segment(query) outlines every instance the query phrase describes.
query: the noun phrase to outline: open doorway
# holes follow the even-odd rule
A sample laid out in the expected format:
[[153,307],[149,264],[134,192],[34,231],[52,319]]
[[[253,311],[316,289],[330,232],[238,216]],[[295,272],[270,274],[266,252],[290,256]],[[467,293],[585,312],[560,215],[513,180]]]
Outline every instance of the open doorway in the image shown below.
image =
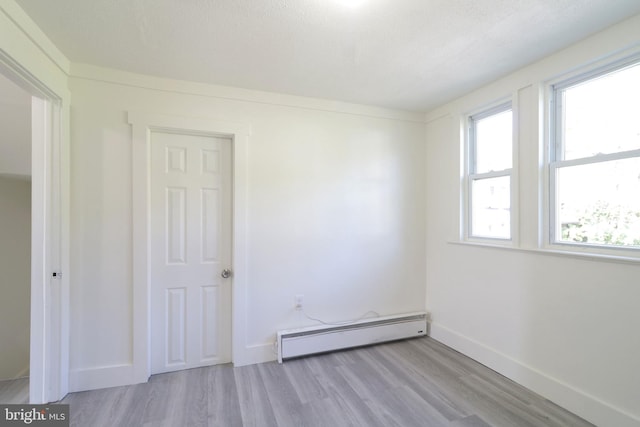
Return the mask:
[[0,403],[27,403],[29,399],[30,348],[31,265],[31,170],[32,156],[31,115],[32,95],[0,74],[0,272],[0,289],[2,297],[0,301],[0,389]]
[[[52,402],[62,399],[68,392],[69,357],[68,353],[69,333],[69,279],[63,272],[68,269],[68,190],[69,186],[68,163],[68,145],[63,142],[63,132],[68,131],[68,119],[63,121],[62,117],[68,117],[70,107],[62,102],[63,98],[0,48],[0,73],[9,90],[27,97],[30,107],[29,121],[30,139],[19,149],[30,149],[30,155],[23,156],[21,161],[31,168],[30,176],[30,259],[28,263],[30,267],[30,300],[26,310],[29,315],[28,371],[23,371],[18,375],[28,375],[28,403],[38,404]],[[29,182],[29,176],[22,169],[17,172],[7,172],[5,177]],[[7,156],[8,163],[17,166],[20,161],[11,158],[18,149],[14,147]],[[68,101],[69,93],[62,88],[62,93]],[[0,282],[5,279],[3,270],[0,275]],[[4,93],[0,93],[0,98],[9,99]],[[0,135],[4,136],[5,128],[3,124]]]

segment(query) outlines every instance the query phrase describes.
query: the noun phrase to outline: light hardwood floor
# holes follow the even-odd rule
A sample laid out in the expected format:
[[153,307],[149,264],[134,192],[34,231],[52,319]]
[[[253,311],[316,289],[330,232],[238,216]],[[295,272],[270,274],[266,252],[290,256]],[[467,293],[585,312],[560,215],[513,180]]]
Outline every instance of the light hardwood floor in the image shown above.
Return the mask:
[[194,426],[348,426],[519,427],[579,427],[591,424],[472,360],[429,338],[419,338],[288,361],[281,365],[274,362],[235,368],[228,364],[152,376],[145,384],[69,394],[61,403],[70,403],[71,426],[111,427],[130,426],[162,426],[171,427]]

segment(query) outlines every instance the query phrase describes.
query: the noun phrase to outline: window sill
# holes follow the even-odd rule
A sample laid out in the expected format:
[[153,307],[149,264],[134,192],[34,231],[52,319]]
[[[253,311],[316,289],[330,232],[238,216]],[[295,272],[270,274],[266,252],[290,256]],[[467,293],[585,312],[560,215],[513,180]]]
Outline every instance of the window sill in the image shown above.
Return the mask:
[[[640,254],[633,256],[622,254],[613,254],[608,251],[606,252],[584,251],[561,248],[557,246],[553,246],[537,248],[526,248],[509,245],[472,241],[448,241],[447,244],[466,246],[470,246],[512,251],[531,253],[542,255],[566,257],[578,259],[629,264],[640,264]],[[624,249],[619,249],[619,251],[629,251]],[[612,251],[618,251],[616,248]]]

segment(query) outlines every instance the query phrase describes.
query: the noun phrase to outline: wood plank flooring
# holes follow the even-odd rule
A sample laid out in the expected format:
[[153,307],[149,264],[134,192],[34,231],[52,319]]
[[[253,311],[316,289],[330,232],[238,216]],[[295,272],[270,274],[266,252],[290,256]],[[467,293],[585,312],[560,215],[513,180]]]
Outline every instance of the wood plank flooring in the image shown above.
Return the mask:
[[328,426],[332,427],[349,426],[510,427],[583,427],[591,424],[468,358],[429,338],[420,338],[288,361],[281,365],[274,362],[235,368],[228,364],[152,376],[149,383],[71,394],[61,402],[70,404],[72,426],[110,427],[133,426],[247,426]]
[[29,377],[12,380],[8,380],[0,381],[0,403],[7,404],[27,404],[29,401]]

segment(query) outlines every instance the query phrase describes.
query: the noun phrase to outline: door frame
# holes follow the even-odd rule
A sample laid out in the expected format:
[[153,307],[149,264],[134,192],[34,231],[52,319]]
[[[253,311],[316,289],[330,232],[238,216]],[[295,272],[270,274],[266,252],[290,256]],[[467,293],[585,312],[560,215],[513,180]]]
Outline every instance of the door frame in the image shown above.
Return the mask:
[[231,142],[232,194],[232,267],[234,274],[232,285],[232,323],[231,327],[232,355],[232,362],[237,365],[245,364],[243,359],[246,333],[246,297],[247,259],[246,253],[247,225],[247,167],[248,145],[251,129],[249,125],[237,122],[128,111],[128,122],[132,127],[132,169],[133,251],[133,344],[132,377],[136,383],[148,381],[151,371],[150,353],[151,349],[150,296],[150,250],[151,246],[150,225],[151,212],[150,197],[150,157],[151,131],[163,131],[229,138]]
[[63,111],[68,111],[68,106],[63,106],[62,97],[43,83],[0,48],[0,73],[32,95],[31,125],[32,129],[31,222],[31,288],[30,319],[30,361],[29,400],[31,404],[47,403],[62,399],[68,392],[69,368],[69,283],[68,244],[69,240],[68,201],[65,197],[69,189],[68,152],[63,146]]

